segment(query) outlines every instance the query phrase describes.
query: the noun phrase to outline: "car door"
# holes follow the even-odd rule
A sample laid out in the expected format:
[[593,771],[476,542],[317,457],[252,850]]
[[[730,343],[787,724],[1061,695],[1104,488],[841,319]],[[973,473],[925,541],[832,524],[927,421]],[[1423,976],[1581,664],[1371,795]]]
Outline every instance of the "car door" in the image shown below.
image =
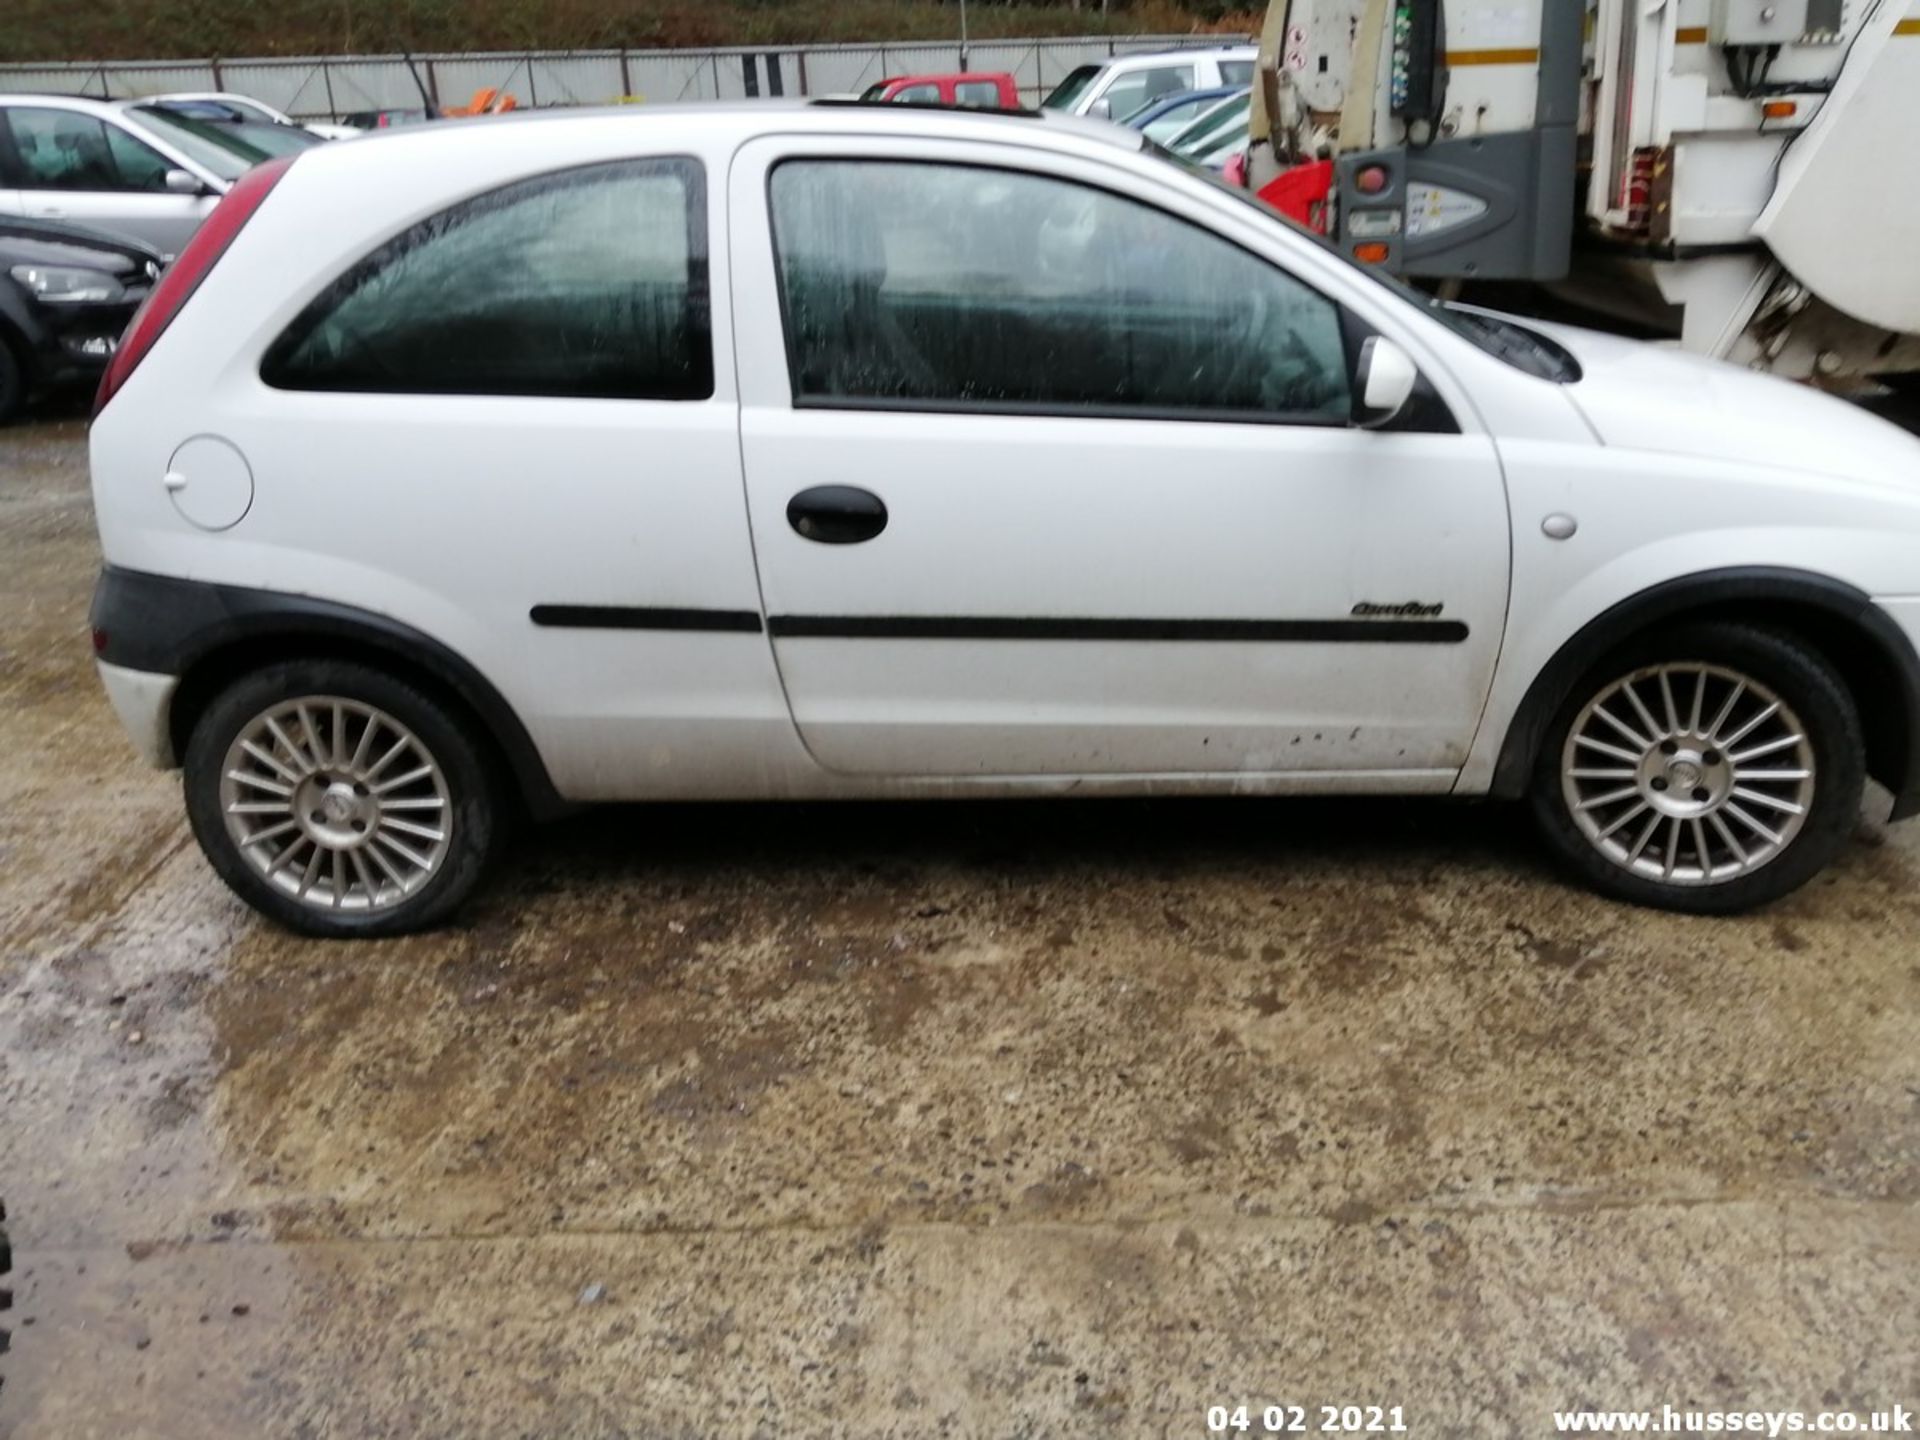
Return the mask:
[[15,104],[4,111],[8,142],[20,184],[20,212],[32,217],[69,221],[141,240],[169,256],[178,252],[219,198],[213,194],[175,194],[166,187],[167,172],[186,168],[118,125],[81,111]]
[[928,776],[1370,774],[1400,788],[1444,788],[1467,752],[1500,641],[1507,587],[1508,533],[1503,485],[1491,439],[1476,428],[1378,433],[1349,426],[1348,351],[1335,305],[1270,259],[1173,212],[1193,201],[1130,169],[999,145],[836,137],[755,141],[735,161],[730,186],[746,483],[758,566],[775,656],[802,740],[821,764],[845,773]]
[[1190,62],[1123,70],[1111,76],[1091,100],[1087,113],[1121,122],[1146,105],[1168,94],[1196,88],[1196,69]]

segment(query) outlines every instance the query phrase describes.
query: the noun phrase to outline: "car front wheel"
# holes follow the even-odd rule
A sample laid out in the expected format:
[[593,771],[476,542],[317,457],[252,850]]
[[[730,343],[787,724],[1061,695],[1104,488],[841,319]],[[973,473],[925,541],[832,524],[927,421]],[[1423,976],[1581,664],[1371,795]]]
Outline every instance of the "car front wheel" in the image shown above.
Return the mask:
[[250,905],[293,929],[318,936],[374,936],[420,929],[448,916],[478,883],[502,833],[501,808],[483,745],[468,721],[432,696],[380,671],[343,661],[319,660],[274,665],[240,679],[212,701],[193,729],[184,764],[187,806],[196,838],[217,872]]
[[1769,902],[1797,889],[1830,862],[1844,845],[1857,816],[1864,783],[1863,743],[1857,708],[1844,683],[1824,659],[1795,638],[1746,625],[1704,621],[1643,638],[1617,652],[1588,675],[1559,712],[1539,756],[1531,791],[1534,812],[1551,848],[1596,889],[1633,902],[1694,913],[1731,913]]

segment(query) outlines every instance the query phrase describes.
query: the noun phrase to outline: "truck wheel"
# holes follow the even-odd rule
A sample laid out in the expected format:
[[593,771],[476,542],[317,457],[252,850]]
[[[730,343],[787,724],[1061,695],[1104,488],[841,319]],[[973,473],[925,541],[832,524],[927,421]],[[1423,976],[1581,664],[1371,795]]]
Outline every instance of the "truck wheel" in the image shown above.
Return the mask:
[[1536,764],[1531,799],[1543,835],[1562,859],[1598,891],[1637,903],[1691,913],[1733,913],[1776,900],[1801,886],[1835,857],[1852,831],[1864,786],[1863,741],[1856,703],[1833,668],[1798,639],[1741,624],[1700,621],[1639,639],[1598,665],[1573,692],[1550,728]]
[[187,810],[197,839],[216,872],[251,906],[293,930],[322,937],[373,937],[421,929],[449,916],[477,885],[503,834],[503,810],[484,739],[469,720],[432,696],[383,672],[350,661],[314,660],[277,664],[244,676],[213,700],[193,728],[184,763]]

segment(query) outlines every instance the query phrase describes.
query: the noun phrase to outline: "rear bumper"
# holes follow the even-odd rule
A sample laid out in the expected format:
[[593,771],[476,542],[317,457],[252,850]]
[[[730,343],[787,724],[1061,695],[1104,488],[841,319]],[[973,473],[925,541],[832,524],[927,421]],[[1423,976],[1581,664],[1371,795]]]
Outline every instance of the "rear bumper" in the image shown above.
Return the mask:
[[111,704],[140,757],[153,768],[168,769],[177,765],[170,730],[170,708],[180,682],[177,676],[128,668],[100,661],[97,667]]

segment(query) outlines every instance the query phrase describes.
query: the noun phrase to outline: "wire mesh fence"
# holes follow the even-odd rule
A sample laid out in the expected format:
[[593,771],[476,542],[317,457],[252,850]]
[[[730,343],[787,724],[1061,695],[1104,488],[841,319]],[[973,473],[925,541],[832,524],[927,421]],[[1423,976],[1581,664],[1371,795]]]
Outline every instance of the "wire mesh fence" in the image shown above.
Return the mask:
[[358,111],[466,104],[480,90],[511,93],[522,108],[607,103],[625,99],[656,103],[761,97],[853,94],[887,76],[962,70],[1010,72],[1027,104],[1036,103],[1073,69],[1123,53],[1235,42],[1236,36],[1185,34],[985,41],[970,44],[963,59],[959,44],[866,44],[673,50],[533,51],[0,65],[0,93],[49,92],[129,99],[171,92],[224,91],[249,95],[300,120],[327,120]]

